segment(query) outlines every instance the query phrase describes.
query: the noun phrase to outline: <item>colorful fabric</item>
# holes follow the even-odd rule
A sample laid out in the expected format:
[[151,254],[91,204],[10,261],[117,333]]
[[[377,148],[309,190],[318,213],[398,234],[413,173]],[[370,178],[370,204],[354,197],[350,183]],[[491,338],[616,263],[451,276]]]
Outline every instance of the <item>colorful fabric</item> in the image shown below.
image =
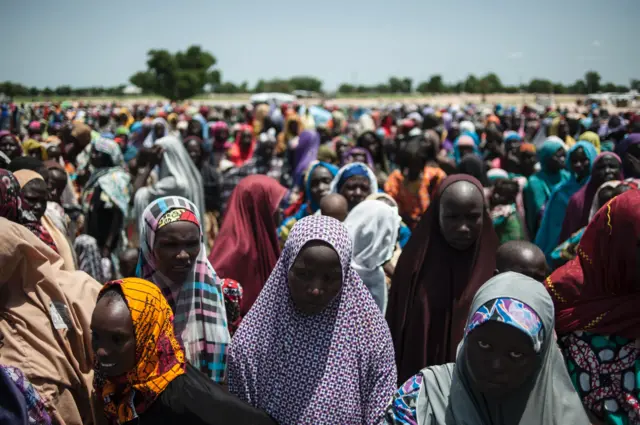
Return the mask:
[[597,152],[599,154],[601,150],[600,142],[600,138],[597,133],[590,131],[588,131],[579,136],[579,141],[585,141],[593,145]]
[[[158,286],[175,312],[174,326],[183,342],[187,358],[191,364],[216,382],[223,382],[225,378],[228,345],[230,341],[230,336],[227,328],[226,315],[221,285],[215,271],[208,260],[198,210],[194,204],[184,198],[173,196],[156,199],[144,211],[140,237],[141,251],[138,266],[137,275],[154,283]],[[172,282],[157,269],[157,260],[154,253],[154,243],[159,224],[165,215],[177,209],[184,209],[192,214],[180,214],[189,222],[194,222],[199,225],[201,238],[200,251],[189,275],[184,283]]]
[[481,158],[482,155],[473,137],[469,134],[462,134],[454,141],[453,146],[453,157],[456,163],[456,165],[459,164],[462,159],[460,151],[460,147],[469,147],[473,148],[473,153]]
[[514,240],[526,240],[526,233],[523,228],[517,209],[515,202],[514,204],[504,205],[499,205],[491,209],[490,214],[494,228],[501,244]]
[[385,415],[385,425],[419,425],[416,416],[416,409],[418,400],[424,380],[422,373],[418,373],[407,380],[395,393]]
[[77,236],[73,243],[73,247],[76,255],[79,270],[83,271],[92,277],[98,282],[103,283],[109,280],[109,276],[104,271],[102,267],[102,255],[95,238],[86,234]]
[[[235,141],[227,153],[227,158],[237,167],[241,166],[251,159],[254,154],[257,142],[253,133],[253,128],[249,125],[246,124],[241,126],[239,130],[235,134]],[[250,134],[252,138],[251,145],[246,149],[241,148],[241,140],[244,134]]]
[[122,377],[110,378],[101,374],[97,359],[94,368],[94,388],[97,394],[104,401],[104,414],[111,423],[120,424],[133,420],[146,411],[174,379],[185,373],[186,363],[184,351],[179,340],[174,334],[173,311],[156,285],[143,279],[133,278],[127,278],[106,283],[100,292],[99,298],[108,290],[118,288],[129,308],[135,336],[136,366]]
[[368,178],[370,182],[370,192],[374,193],[378,192],[378,183],[374,173],[367,165],[360,163],[351,163],[342,167],[335,176],[331,184],[331,193],[340,193],[342,186],[350,177],[357,176],[364,176]]
[[[229,374],[229,388],[231,392],[254,406],[263,410],[280,424],[319,424],[366,425],[378,424],[395,389],[396,377],[391,340],[388,328],[378,308],[358,275],[351,266],[352,243],[347,230],[341,223],[330,217],[314,215],[303,219],[296,224],[275,267],[259,298],[244,319],[234,338],[230,351]],[[312,316],[303,315],[297,311],[291,299],[288,283],[288,273],[296,258],[306,244],[314,240],[326,242],[338,254],[342,268],[342,290],[323,312]]]
[[431,167],[427,166],[424,169],[418,186],[413,187],[409,182],[405,182],[405,178],[400,170],[394,170],[389,176],[384,187],[385,192],[393,198],[398,206],[399,213],[403,220],[412,227],[416,225],[420,218],[427,209],[431,201],[431,195],[434,191],[447,176],[443,170],[437,167]]
[[354,162],[354,155],[364,155],[366,159],[365,165],[366,164],[372,169],[374,169],[374,164],[373,159],[370,152],[366,149],[361,147],[354,147],[344,152],[342,160],[342,164],[346,164]]
[[[25,376],[21,370],[15,367],[0,365],[0,374],[8,378],[21,395],[21,401],[24,401],[24,407],[26,408],[27,418],[19,418],[27,420],[24,423],[31,425],[47,425],[53,422],[46,408],[44,401],[42,397]],[[3,403],[0,413],[4,413],[5,403],[10,401],[4,398],[8,395],[3,392]],[[8,419],[5,415],[1,418]]]
[[293,170],[293,179],[294,185],[303,186],[305,173],[313,162],[317,160],[317,156],[320,145],[320,136],[315,130],[306,130],[300,133],[298,144],[295,149],[294,154],[294,158],[292,166]]
[[558,341],[563,352],[569,374],[575,389],[582,400],[583,404],[599,419],[608,425],[640,425],[640,350],[636,345],[635,340],[612,335],[600,335],[589,332],[572,332]]
[[163,227],[169,224],[180,221],[184,221],[193,223],[199,226],[199,222],[194,213],[186,209],[182,208],[177,208],[167,212],[162,216],[158,222],[157,227],[158,230]]
[[238,327],[241,318],[240,307],[243,294],[243,289],[239,282],[232,279],[222,279],[221,284],[224,297],[228,325],[231,336],[233,336]]

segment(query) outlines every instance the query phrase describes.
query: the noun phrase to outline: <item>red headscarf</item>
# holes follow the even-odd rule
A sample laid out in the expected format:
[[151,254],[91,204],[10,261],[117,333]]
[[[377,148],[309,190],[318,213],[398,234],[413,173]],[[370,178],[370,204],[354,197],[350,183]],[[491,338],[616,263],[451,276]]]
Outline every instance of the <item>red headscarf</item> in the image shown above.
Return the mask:
[[[241,166],[250,159],[253,155],[255,149],[256,143],[255,137],[253,135],[253,128],[249,125],[243,123],[238,130],[235,135],[235,142],[229,150],[227,155],[229,160],[237,167]],[[243,136],[245,132],[251,133],[252,137],[252,142],[248,149],[244,150],[241,147],[240,143]]]
[[402,383],[426,366],[437,365],[455,361],[457,345],[461,341],[469,308],[477,289],[493,276],[495,268],[495,258],[498,242],[488,211],[484,211],[481,233],[474,245],[465,251],[457,251],[447,243],[440,230],[439,219],[440,200],[444,191],[456,182],[466,181],[475,185],[482,195],[483,188],[480,182],[468,175],[458,174],[446,178],[441,184],[430,205],[413,232],[398,261],[390,290],[386,318],[390,328],[394,344],[399,382]]
[[556,313],[556,330],[560,335],[579,330],[584,330],[605,335],[614,334],[631,339],[640,338],[640,291],[637,253],[640,236],[640,190],[630,190],[616,197],[599,210],[587,227],[577,248],[578,256],[551,274],[545,281],[546,286],[554,301]]
[[231,195],[223,223],[210,255],[209,260],[219,276],[236,280],[242,285],[244,292],[241,304],[241,315],[245,315],[254,303],[276,264],[280,251],[276,230],[277,224],[274,215],[287,190],[274,179],[263,175],[253,175],[243,178]]

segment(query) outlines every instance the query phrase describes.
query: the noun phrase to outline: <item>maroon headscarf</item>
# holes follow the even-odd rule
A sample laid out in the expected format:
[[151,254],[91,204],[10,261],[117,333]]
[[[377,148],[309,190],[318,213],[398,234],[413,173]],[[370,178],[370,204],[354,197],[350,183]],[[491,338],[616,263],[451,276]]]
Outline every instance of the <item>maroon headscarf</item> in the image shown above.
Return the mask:
[[439,187],[429,207],[413,232],[398,261],[392,281],[386,315],[394,343],[399,383],[404,382],[424,367],[443,364],[455,361],[457,345],[462,340],[465,323],[472,300],[478,288],[493,276],[495,268],[495,257],[498,241],[491,219],[485,208],[483,215],[482,229],[477,241],[466,251],[459,251],[451,247],[443,237],[439,223],[440,200],[445,190],[456,182],[463,181],[469,182],[476,186],[482,195],[483,189],[479,181],[469,175],[457,174],[446,178]]
[[279,243],[276,231],[277,225],[274,215],[282,199],[286,193],[286,189],[273,178],[262,175],[254,175],[243,178],[231,195],[223,223],[208,259],[220,277],[234,279],[242,285],[244,292],[241,304],[241,315],[245,316],[257,298],[270,275],[280,255]]
[[[593,180],[593,176],[589,181],[570,198],[566,210],[561,232],[558,241],[561,243],[569,238],[573,234],[589,223],[590,210],[595,196],[599,187]],[[620,171],[616,179],[621,180],[623,176],[622,173],[622,163],[619,156],[612,152],[603,152],[594,159],[591,169],[592,176],[597,163],[605,157],[608,156],[614,157],[620,165]]]

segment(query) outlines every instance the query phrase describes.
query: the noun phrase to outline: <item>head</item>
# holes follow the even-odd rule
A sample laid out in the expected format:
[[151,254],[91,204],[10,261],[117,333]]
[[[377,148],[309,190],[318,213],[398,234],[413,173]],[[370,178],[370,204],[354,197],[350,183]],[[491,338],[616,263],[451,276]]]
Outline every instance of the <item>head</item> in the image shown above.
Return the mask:
[[593,184],[599,187],[604,183],[610,181],[622,179],[622,164],[620,158],[615,154],[611,152],[607,152],[598,156],[594,161],[591,173],[591,177]]
[[345,197],[339,194],[335,193],[330,193],[322,198],[320,202],[320,209],[322,215],[332,217],[341,222],[344,222],[349,212],[348,202]]
[[338,158],[343,158],[345,154],[349,148],[349,144],[347,140],[343,137],[336,137],[334,140],[334,147]]
[[503,138],[501,133],[495,126],[491,126],[487,129],[486,136],[486,141],[485,150],[493,156],[502,156]]
[[48,195],[48,191],[47,184],[41,175],[35,172],[28,170],[20,170],[14,173],[14,175],[20,184],[21,189],[22,209],[33,214],[37,222],[43,217],[46,210]]
[[291,134],[291,135],[295,136],[299,135],[299,134],[301,130],[299,121],[296,119],[289,119],[286,126],[287,128],[287,133]]
[[61,205],[62,204],[61,197],[63,192],[67,185],[67,179],[68,179],[66,171],[60,167],[49,167],[47,183],[48,197],[49,201],[55,202]]
[[492,207],[500,205],[510,205],[514,203],[519,192],[519,185],[516,181],[509,179],[497,179],[494,184],[490,199],[490,203]]
[[247,128],[243,129],[240,136],[239,137],[239,142],[241,149],[246,150],[250,148],[253,142],[253,134],[251,129],[250,128]]
[[156,266],[158,271],[176,285],[179,286],[183,284],[193,269],[201,249],[201,230],[199,222],[194,213],[185,208],[173,208],[166,211],[158,220],[153,247],[153,254],[156,260]]
[[484,197],[481,189],[469,181],[461,180],[453,183],[446,187],[440,196],[440,201],[438,215],[440,231],[446,242],[453,248],[460,251],[466,250],[473,246],[479,237],[482,230],[483,223],[484,203]]
[[498,249],[496,255],[496,274],[508,272],[514,272],[522,274],[542,283],[549,272],[545,256],[541,249],[534,244],[527,241],[510,241],[501,245]]
[[582,181],[589,176],[591,165],[590,159],[588,157],[583,147],[579,147],[570,152],[569,159],[570,171],[576,176],[576,180]]
[[164,137],[166,134],[166,128],[163,122],[156,122],[153,126],[153,137],[154,139],[158,139]]
[[136,274],[136,269],[139,258],[139,253],[138,249],[132,248],[128,248],[121,252],[118,257],[120,264],[120,272],[122,276],[127,277],[134,277]]
[[266,132],[262,133],[259,137],[259,142],[258,151],[262,157],[267,158],[271,158],[275,155],[277,142],[275,135],[275,130],[270,129]]
[[58,160],[62,157],[62,153],[61,149],[59,145],[52,145],[48,147],[47,148],[47,155],[49,160]]
[[95,359],[97,370],[106,377],[114,377],[121,376],[134,369],[136,362],[136,337],[130,310],[119,287],[114,285],[101,292],[92,315],[91,327],[92,337],[92,347],[95,354]]
[[397,158],[397,162],[402,171],[404,178],[410,181],[415,181],[419,179],[427,163],[428,159],[427,146],[422,142],[422,138],[412,138],[400,148]]
[[115,165],[112,160],[109,154],[101,151],[94,147],[91,151],[90,157],[90,161],[91,165],[97,169],[111,167]]
[[191,136],[185,139],[184,144],[186,150],[194,164],[199,168],[201,164],[203,159],[204,152],[201,139],[195,136]]
[[530,143],[525,143],[521,145],[518,156],[520,165],[519,170],[522,175],[528,178],[535,173],[535,168],[537,161],[536,150],[534,145]]
[[8,157],[12,160],[22,155],[22,149],[17,139],[13,135],[3,130],[0,134],[0,150]]
[[362,175],[354,175],[345,179],[343,184],[341,185],[339,193],[346,198],[350,210],[368,197],[372,193],[371,184],[369,177]]
[[362,147],[370,152],[373,158],[376,158],[381,152],[381,144],[378,138],[375,133],[371,132],[366,132],[358,138],[358,146]]
[[322,199],[330,193],[330,188],[334,175],[328,168],[320,164],[313,167],[309,176],[308,177],[308,185],[312,204],[316,205],[320,205]]

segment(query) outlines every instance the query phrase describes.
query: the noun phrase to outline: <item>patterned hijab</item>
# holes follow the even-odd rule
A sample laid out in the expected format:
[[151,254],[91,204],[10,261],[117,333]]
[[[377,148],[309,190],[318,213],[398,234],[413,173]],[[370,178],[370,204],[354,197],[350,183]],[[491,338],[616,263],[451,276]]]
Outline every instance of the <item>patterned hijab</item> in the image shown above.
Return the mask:
[[178,338],[174,335],[173,322],[173,312],[157,286],[145,280],[136,278],[127,278],[106,283],[101,290],[98,299],[110,288],[117,287],[122,294],[131,314],[135,336],[136,366],[122,377],[111,379],[100,374],[99,369],[94,365],[95,372],[93,384],[96,394],[104,401],[104,414],[111,423],[119,424],[134,420],[147,409],[175,378],[185,373],[185,354]]
[[[23,197],[21,191],[21,186],[16,176],[9,171],[0,168],[0,216],[4,217],[27,228],[54,251],[59,252],[50,234],[36,218],[29,208],[29,204]],[[33,179],[42,179],[41,175],[29,170],[21,170],[16,172],[19,176],[22,175],[23,186]]]
[[141,228],[141,252],[138,264],[137,275],[154,283],[161,289],[169,304],[175,312],[175,319],[174,323],[176,334],[182,338],[187,358],[191,364],[216,382],[225,381],[227,347],[231,339],[227,327],[226,314],[222,290],[219,280],[213,268],[207,259],[202,230],[200,251],[189,277],[182,285],[177,286],[158,270],[154,250],[156,232],[163,225],[178,221],[187,221],[195,223],[202,229],[199,212],[195,205],[182,197],[170,196],[155,200],[144,210]]
[[[266,412],[279,423],[327,423],[330,411],[330,422],[345,425],[377,424],[395,389],[396,377],[391,337],[380,311],[360,278],[351,265],[352,243],[346,228],[338,220],[325,216],[309,216],[297,222],[288,238],[281,256],[258,299],[244,319],[235,335],[229,354],[229,389],[235,395]],[[311,316],[302,315],[294,308],[288,285],[288,273],[303,247],[310,241],[323,241],[338,253],[342,269],[342,290],[322,313]]]

